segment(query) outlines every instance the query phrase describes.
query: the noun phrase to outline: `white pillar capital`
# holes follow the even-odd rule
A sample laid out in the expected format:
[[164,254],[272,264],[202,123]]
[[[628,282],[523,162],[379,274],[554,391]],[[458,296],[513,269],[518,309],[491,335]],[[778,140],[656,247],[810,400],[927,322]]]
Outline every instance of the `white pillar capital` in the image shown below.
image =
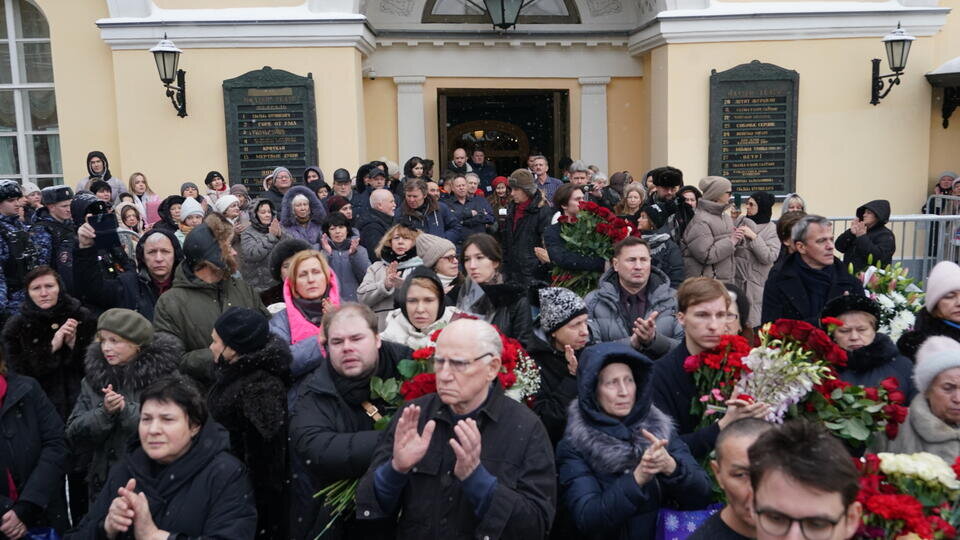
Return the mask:
[[412,156],[424,157],[426,153],[425,109],[424,105],[423,88],[426,78],[422,76],[402,76],[393,78],[397,91],[398,162],[403,163]]

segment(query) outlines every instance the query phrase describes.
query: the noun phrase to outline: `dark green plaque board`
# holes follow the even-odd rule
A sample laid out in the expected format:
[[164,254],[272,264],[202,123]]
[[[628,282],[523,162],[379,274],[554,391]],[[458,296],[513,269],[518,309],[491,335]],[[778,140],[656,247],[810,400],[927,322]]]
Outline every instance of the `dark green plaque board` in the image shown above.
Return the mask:
[[231,184],[244,183],[254,196],[262,191],[262,181],[276,166],[286,166],[296,179],[301,177],[305,168],[318,162],[314,82],[311,74],[303,77],[281,70],[265,67],[224,81],[223,85],[228,153],[229,176]]
[[757,191],[767,191],[779,196],[795,191],[797,140],[797,125],[799,73],[755,60],[722,72],[712,71],[710,78],[709,153],[709,174],[723,176],[730,180],[735,192],[747,194]]

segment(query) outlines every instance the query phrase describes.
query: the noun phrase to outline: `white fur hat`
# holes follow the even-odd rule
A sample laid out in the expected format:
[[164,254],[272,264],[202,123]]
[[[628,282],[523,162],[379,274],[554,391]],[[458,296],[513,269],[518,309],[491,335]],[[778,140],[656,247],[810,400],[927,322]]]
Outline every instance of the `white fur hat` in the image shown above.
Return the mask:
[[917,353],[913,377],[919,393],[924,394],[937,375],[946,370],[960,366],[960,342],[945,336],[932,336],[923,342]]
[[942,261],[933,267],[926,281],[925,302],[925,306],[928,312],[932,314],[937,304],[941,299],[952,291],[960,290],[960,266],[953,262],[949,261]]

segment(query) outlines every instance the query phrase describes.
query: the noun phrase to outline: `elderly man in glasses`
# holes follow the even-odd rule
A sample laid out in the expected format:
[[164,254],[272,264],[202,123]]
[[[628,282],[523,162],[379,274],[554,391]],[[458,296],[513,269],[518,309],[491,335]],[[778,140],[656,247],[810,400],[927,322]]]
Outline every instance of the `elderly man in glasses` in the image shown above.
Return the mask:
[[357,496],[358,519],[397,519],[396,539],[546,538],[555,513],[556,490],[553,452],[547,433],[537,417],[525,406],[505,396],[497,378],[501,365],[502,343],[495,329],[485,321],[462,319],[449,324],[438,337],[434,359],[437,392],[414,400],[395,415],[374,455],[372,465],[360,483]]
[[750,479],[754,494],[753,509],[758,540],[776,539],[813,540],[846,540],[852,538],[861,524],[862,506],[856,499],[859,489],[859,475],[846,448],[821,425],[802,420],[795,420],[763,433],[749,449]]

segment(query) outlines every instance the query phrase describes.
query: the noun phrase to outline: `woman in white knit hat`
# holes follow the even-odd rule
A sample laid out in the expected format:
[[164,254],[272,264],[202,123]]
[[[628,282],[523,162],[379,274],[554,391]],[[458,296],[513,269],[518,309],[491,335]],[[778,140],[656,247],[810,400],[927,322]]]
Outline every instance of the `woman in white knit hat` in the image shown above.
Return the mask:
[[950,261],[942,261],[932,269],[926,281],[925,308],[918,313],[913,330],[904,334],[897,344],[903,354],[916,361],[918,348],[931,336],[942,335],[960,342],[960,266]]
[[935,454],[952,464],[960,454],[960,342],[945,336],[932,336],[923,343],[917,353],[917,361],[914,371],[914,379],[918,393],[910,403],[907,419],[900,427],[899,432],[892,441],[884,434],[875,444],[874,450],[901,453],[927,452]]

